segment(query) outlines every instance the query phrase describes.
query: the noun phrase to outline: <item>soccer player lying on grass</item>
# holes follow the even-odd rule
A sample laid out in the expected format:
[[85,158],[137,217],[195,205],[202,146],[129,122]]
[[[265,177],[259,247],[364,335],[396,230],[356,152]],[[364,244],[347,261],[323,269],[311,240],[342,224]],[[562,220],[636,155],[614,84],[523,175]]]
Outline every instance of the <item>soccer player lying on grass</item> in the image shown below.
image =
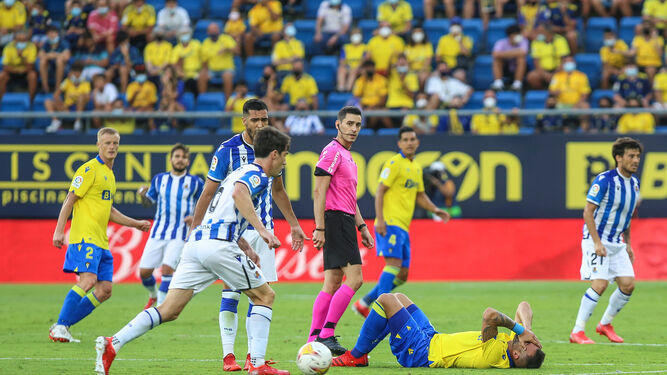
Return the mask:
[[[424,313],[409,299],[402,293],[383,294],[372,304],[372,308],[361,329],[359,337],[353,350],[333,359],[332,366],[360,367],[368,366],[368,354],[388,333],[392,352],[403,367],[490,368],[539,368],[545,357],[539,341],[532,331],[532,311],[528,302],[520,302],[514,320],[492,308],[488,308],[484,311],[481,331],[460,332],[451,334],[437,333]],[[506,327],[514,332],[510,334],[499,333],[497,327]]]

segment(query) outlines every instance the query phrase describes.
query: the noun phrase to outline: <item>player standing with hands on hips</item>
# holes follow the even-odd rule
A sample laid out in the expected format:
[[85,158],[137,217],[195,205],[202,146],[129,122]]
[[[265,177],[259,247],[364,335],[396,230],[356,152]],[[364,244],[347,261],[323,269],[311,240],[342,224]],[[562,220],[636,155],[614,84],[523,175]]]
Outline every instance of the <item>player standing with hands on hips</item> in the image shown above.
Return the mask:
[[80,342],[71,336],[69,328],[90,314],[94,309],[111,296],[113,271],[113,256],[110,251],[107,230],[109,221],[125,226],[133,227],[143,231],[149,231],[150,222],[143,220],[135,220],[124,215],[112,206],[113,198],[116,191],[115,177],[112,170],[114,161],[118,153],[120,137],[119,132],[112,128],[101,128],[97,134],[97,145],[99,153],[96,157],[80,166],[75,173],[68,194],[64,200],[53,236],[53,245],[61,249],[65,242],[65,224],[72,213],[72,223],[63,271],[67,273],[75,273],[79,275],[79,281],[70,290],[64,300],[57,323],[51,326],[49,336],[51,340],[59,342]]
[[[362,113],[357,107],[346,106],[339,111],[336,123],[338,131],[337,137],[323,149],[315,171],[314,206],[315,230],[313,234],[313,242],[316,248],[323,248],[324,284],[314,303],[312,320],[308,341],[318,341],[327,346],[335,356],[342,355],[347,350],[339,344],[334,334],[336,325],[346,309],[355,293],[361,286],[363,281],[361,263],[361,256],[358,247],[356,229],[360,231],[363,245],[371,249],[375,243],[363,219],[356,201],[357,179],[357,167],[350,153],[351,146],[356,140],[362,125]],[[343,284],[343,275],[347,280]]]
[[622,343],[623,339],[616,334],[611,323],[613,319],[629,301],[635,285],[635,280],[633,267],[634,253],[631,246],[630,235],[631,219],[640,201],[640,186],[638,178],[634,174],[638,169],[643,148],[640,142],[632,138],[624,137],[616,140],[612,147],[612,154],[615,160],[616,168],[599,174],[595,179],[587,195],[587,201],[583,215],[585,223],[583,230],[581,276],[582,280],[590,280],[591,284],[582,298],[575,325],[570,336],[570,343],[593,344],[594,342],[585,335],[585,326],[610,281],[615,281],[619,286],[611,295],[607,309],[596,328],[596,332],[607,337],[611,342]]

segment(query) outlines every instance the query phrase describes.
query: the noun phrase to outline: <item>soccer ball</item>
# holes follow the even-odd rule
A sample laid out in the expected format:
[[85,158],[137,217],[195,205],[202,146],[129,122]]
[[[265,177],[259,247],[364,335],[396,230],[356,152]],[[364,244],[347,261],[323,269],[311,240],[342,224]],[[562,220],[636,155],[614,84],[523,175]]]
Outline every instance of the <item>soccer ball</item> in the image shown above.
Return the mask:
[[297,366],[302,373],[311,375],[320,374],[325,374],[328,370],[332,361],[332,355],[329,349],[324,344],[314,341],[304,345],[299,349],[296,360]]

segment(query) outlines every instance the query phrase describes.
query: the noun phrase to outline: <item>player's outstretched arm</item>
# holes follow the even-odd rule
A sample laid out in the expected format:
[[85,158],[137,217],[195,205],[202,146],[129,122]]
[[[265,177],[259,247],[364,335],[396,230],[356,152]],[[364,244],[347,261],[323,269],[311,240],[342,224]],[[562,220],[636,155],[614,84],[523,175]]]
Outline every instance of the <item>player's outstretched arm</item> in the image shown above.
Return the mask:
[[515,315],[515,321],[531,331],[532,329],[533,312],[529,303],[523,300],[518,306]]
[[324,245],[325,239],[324,231],[325,229],[324,213],[326,204],[326,193],[329,187],[331,179],[331,175],[315,175],[315,186],[313,194],[314,207],[315,231],[313,234],[313,243],[316,248],[319,249]]
[[309,240],[300,225],[295,215],[290,201],[283,184],[282,176],[279,176],[273,179],[272,192],[273,199],[286,220],[288,221],[291,229],[292,249],[299,252],[303,247],[304,240]]
[[142,231],[147,232],[150,228],[150,222],[146,220],[137,220],[129,217],[125,215],[119,211],[113,206],[110,213],[110,221],[124,226],[133,227]]
[[260,235],[269,246],[271,248],[276,248],[280,246],[280,241],[264,227],[254,208],[249,188],[242,182],[236,182],[234,186],[234,191],[232,195],[233,200],[236,207],[243,217],[257,230]]
[[190,225],[190,232],[194,228],[201,224],[206,210],[210,204],[212,199],[216,192],[220,184],[220,183],[207,178],[204,185],[201,195],[196,204],[191,224]]
[[482,341],[485,342],[495,337],[498,333],[498,327],[505,327],[515,332],[523,345],[528,342],[536,344],[539,348],[543,347],[537,338],[530,329],[523,327],[503,313],[489,307],[484,311],[482,327]]
[[56,227],[54,231],[53,240],[53,246],[60,248],[63,246],[65,239],[64,230],[66,223],[72,212],[74,203],[80,198],[73,192],[71,190],[66,197],[61,208],[58,218]]
[[424,191],[420,191],[422,192],[418,192],[416,200],[417,204],[428,211],[433,213],[441,218],[446,223],[450,218],[449,213],[441,209],[435,205]]

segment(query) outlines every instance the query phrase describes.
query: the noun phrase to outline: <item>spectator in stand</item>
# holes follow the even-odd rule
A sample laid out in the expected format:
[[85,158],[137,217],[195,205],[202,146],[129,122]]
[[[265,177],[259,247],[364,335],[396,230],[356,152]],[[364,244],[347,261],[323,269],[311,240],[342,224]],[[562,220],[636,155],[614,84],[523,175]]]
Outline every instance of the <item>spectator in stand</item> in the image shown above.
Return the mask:
[[439,39],[435,55],[436,55],[436,61],[440,62],[444,61],[448,67],[452,68],[459,67],[466,68],[472,55],[473,45],[473,41],[470,37],[463,34],[463,30],[461,24],[461,20],[459,17],[455,17],[452,21],[449,30],[449,34],[444,35]]
[[[557,97],[557,108],[573,108],[584,109],[589,108],[588,97],[591,91],[588,78],[584,73],[576,69],[576,63],[572,56],[568,56],[563,59],[561,70],[555,73],[549,86],[549,94]],[[583,131],[588,130],[588,118],[583,118],[579,119],[572,117],[566,117],[564,120],[564,129],[566,132],[575,128],[580,124]]]
[[275,91],[278,85],[278,81],[276,71],[272,65],[266,65],[263,70],[263,74],[258,80],[255,84],[254,91],[261,99],[267,96],[269,92]]
[[483,22],[483,27],[486,29],[488,26],[489,21],[491,17],[498,18],[503,18],[504,6],[510,0],[480,0],[478,1],[480,17]]
[[[416,74],[410,72],[409,65],[407,58],[404,54],[398,56],[395,66],[390,75],[388,83],[388,93],[386,107],[390,109],[402,109],[407,110],[414,108],[414,100],[415,96],[419,90],[419,82]],[[395,126],[401,126],[398,122]],[[394,118],[400,121],[400,118]]]
[[[602,115],[596,115],[592,117],[590,129],[593,132],[610,132],[615,130],[618,119],[618,116],[609,114]],[[611,98],[605,96],[598,99],[598,107],[604,109],[612,108],[612,102]]]
[[173,47],[171,55],[171,64],[175,65],[177,70],[178,76],[185,81],[186,90],[198,94],[198,84],[197,80],[201,66],[201,43],[197,40],[193,40],[190,33],[181,35],[179,44]]
[[601,89],[608,89],[611,85],[611,83],[616,81],[617,77],[626,64],[626,60],[632,56],[632,53],[626,43],[621,39],[617,38],[615,33],[610,29],[605,29],[604,34],[603,46],[600,50],[600,56],[603,66],[602,70]]
[[624,69],[624,74],[619,76],[617,82],[613,85],[615,107],[620,108],[627,107],[627,101],[631,98],[635,98],[639,99],[643,107],[649,107],[652,99],[652,88],[647,75],[640,72],[636,64],[628,64]]
[[119,21],[117,14],[109,8],[109,0],[97,0],[97,8],[89,14],[87,21],[87,29],[91,34],[96,44],[105,48],[110,53],[112,52],[115,46],[115,37],[119,29],[118,25]]
[[[144,71],[138,70],[134,81],[128,85],[126,96],[130,109],[136,112],[149,112],[154,111],[158,99],[157,96],[157,89],[154,83],[148,81],[147,76]],[[148,121],[149,130],[154,130],[155,126],[154,119],[150,118]]]
[[191,21],[188,12],[183,8],[178,5],[178,0],[167,0],[165,3],[165,7],[158,12],[156,24],[153,30],[153,38],[160,37],[173,43],[176,43],[181,35],[186,34],[190,32],[190,25]]
[[405,49],[405,54],[408,60],[410,66],[410,70],[418,75],[420,87],[423,87],[428,77],[432,71],[432,64],[434,52],[433,48],[424,31],[421,27],[415,27],[412,31],[411,37]]
[[248,94],[248,88],[245,81],[239,81],[234,88],[234,93],[228,97],[225,107],[225,111],[235,113],[239,116],[233,118],[231,122],[231,130],[236,134],[243,132],[245,128],[242,121],[243,106],[247,100],[255,97]]
[[507,37],[496,42],[493,48],[493,69],[494,81],[492,84],[492,89],[497,90],[503,90],[505,86],[503,79],[512,80],[511,89],[519,92],[522,88],[522,83],[525,76],[527,63],[526,58],[529,48],[528,40],[523,37],[519,26],[515,25],[510,25],[506,30]]
[[49,26],[46,36],[46,40],[39,52],[38,56],[39,60],[39,70],[43,93],[50,93],[49,82],[49,71],[55,72],[55,87],[59,86],[64,77],[65,68],[71,56],[70,47],[66,40],[61,40],[59,36],[59,31],[57,27],[53,26]]
[[[540,133],[551,133],[558,132],[562,131],[563,125],[563,116],[559,115],[547,114],[539,114],[536,118],[535,130]],[[549,110],[556,109],[557,105],[557,98],[553,95],[549,95],[546,101],[545,108]]]
[[[429,109],[448,108],[459,108],[466,105],[470,98],[473,92],[472,88],[460,80],[450,76],[450,71],[445,61],[438,64],[437,69],[428,80],[426,84],[426,93],[430,96],[429,101]],[[461,100],[457,102],[459,106],[454,106],[454,98],[460,98]]]
[[284,38],[275,44],[271,56],[272,63],[276,68],[279,80],[281,80],[291,72],[293,71],[293,63],[304,58],[305,58],[305,50],[302,42],[295,38],[296,33],[296,29],[294,25],[290,23],[285,24]]
[[385,76],[388,76],[390,67],[394,64],[398,55],[404,52],[405,44],[403,40],[392,32],[392,30],[387,22],[381,22],[378,30],[378,34],[370,39],[367,46],[367,58],[374,62],[376,72]]
[[324,133],[324,128],[318,116],[310,114],[306,115],[298,113],[302,111],[308,111],[311,109],[308,103],[305,99],[300,99],[297,103],[295,109],[297,112],[287,117],[284,125],[286,132],[293,136],[303,135],[322,134]]
[[232,9],[226,22],[224,28],[224,33],[231,36],[235,40],[239,46],[242,45],[243,40],[243,36],[246,31],[246,26],[244,21],[241,17],[241,13],[236,9]]
[[377,7],[377,18],[378,22],[387,22],[391,28],[393,33],[406,39],[412,27],[413,14],[411,4],[404,0],[386,0]]
[[536,23],[539,25],[551,25],[553,32],[566,38],[571,51],[577,51],[577,45],[576,16],[577,6],[569,0],[547,0],[547,3],[538,15]]
[[[618,120],[617,132],[621,134],[634,133],[638,133],[653,134],[655,131],[655,118],[651,113],[643,112],[637,113],[624,113]],[[640,109],[641,106],[639,98],[629,98],[627,102],[626,108],[633,109]]]
[[34,43],[30,42],[27,30],[23,29],[15,32],[15,39],[4,47],[2,54],[2,69],[0,72],[0,102],[5,93],[7,84],[10,80],[13,82],[22,82],[27,83],[31,104],[36,94],[38,77],[34,67],[37,56],[37,48]]
[[117,75],[119,78],[121,91],[125,92],[127,88],[131,71],[134,66],[142,64],[143,60],[139,51],[135,46],[131,45],[129,36],[125,31],[121,30],[117,35],[118,46],[111,55],[109,62],[109,66],[106,72],[106,76],[109,82],[113,82]]
[[[45,100],[44,105],[47,112],[66,112],[75,111],[80,112],[84,111],[90,99],[91,87],[89,81],[84,79],[82,73],[84,65],[81,61],[75,61],[72,65],[68,77],[56,89],[53,98]],[[49,126],[45,129],[47,133],[55,132],[60,129],[62,124],[60,120],[54,117]],[[74,123],[74,130],[80,131],[83,127],[81,120],[77,118]]]
[[538,0],[525,0],[523,4],[519,4],[519,8],[517,16],[518,18],[518,23],[522,30],[524,37],[532,40],[535,36],[535,31],[537,16],[539,12],[540,5]]
[[4,0],[2,5],[0,5],[0,47],[5,46],[13,40],[15,32],[22,30],[26,26],[27,16],[25,6],[20,1],[10,0]]
[[642,16],[644,20],[649,22],[656,28],[664,31],[667,26],[667,3],[663,0],[646,0],[643,5],[642,12]]
[[[159,81],[159,77],[167,66],[171,63],[171,58],[173,47],[171,43],[165,40],[163,35],[157,34],[154,40],[147,44],[146,48],[144,50],[144,62],[147,74],[150,80],[155,83]],[[190,34],[182,34],[186,36]]]
[[198,82],[198,93],[207,92],[208,83],[212,78],[221,77],[223,85],[223,90],[225,97],[229,97],[232,93],[233,89],[233,81],[235,74],[235,68],[234,56],[240,54],[240,48],[231,36],[224,34],[220,35],[220,28],[217,23],[213,22],[207,26],[207,33],[208,37],[203,41],[201,48],[201,61],[202,67],[199,73]]
[[156,22],[156,16],[154,6],[145,3],[145,0],[134,0],[123,10],[121,22],[123,29],[128,33],[132,45],[142,50],[151,39],[153,28]]
[[[434,134],[439,124],[439,119],[437,115],[430,115],[426,116],[418,115],[406,115],[403,120],[403,125],[413,128],[417,134]],[[416,96],[415,107],[419,110],[426,110],[428,103],[428,95],[423,92],[419,92]]]
[[653,91],[654,106],[657,108],[663,109],[667,108],[667,66],[663,65],[658,73],[654,78],[653,85]]
[[[184,81],[180,80],[174,67],[170,65],[165,68],[164,73],[160,78],[160,99],[159,110],[169,112],[185,112],[185,107],[182,102],[182,98],[185,91],[185,86]],[[178,128],[178,119],[174,118],[171,121],[171,128]]]
[[531,44],[531,55],[533,59],[534,69],[527,74],[527,81],[532,89],[541,90],[546,88],[551,81],[554,73],[561,64],[562,58],[570,54],[570,48],[565,38],[553,32],[551,26],[547,25],[540,25],[536,30],[536,37]]
[[247,57],[254,55],[255,44],[264,41],[270,41],[273,45],[280,39],[283,28],[282,7],[280,1],[274,0],[258,0],[248,13],[248,17],[251,30],[245,34],[244,48]]
[[83,78],[87,81],[91,81],[93,76],[96,74],[104,74],[109,64],[109,55],[107,51],[104,47],[96,44],[92,36],[89,32],[85,32],[79,40],[79,47],[74,59],[82,61],[85,65],[83,72]]
[[[89,18],[90,14],[94,11],[97,5],[95,0],[81,0],[82,2],[82,13],[86,15],[86,18]],[[116,12],[116,14],[120,14],[118,13]]]
[[589,18],[591,6],[594,9],[598,16],[603,17],[632,17],[632,6],[631,1],[627,0],[589,0],[587,1],[582,1],[582,16],[585,18]]
[[359,73],[359,69],[362,61],[367,50],[367,46],[363,42],[363,37],[360,28],[354,28],[351,30],[350,43],[345,44],[342,49],[338,66],[337,77],[337,91],[351,91],[355,80]]
[[82,13],[82,6],[79,0],[75,0],[71,2],[71,7],[68,13],[67,13],[63,27],[65,31],[64,37],[71,47],[75,49],[78,44],[78,41],[81,35],[86,31],[87,19],[87,14]]
[[[121,134],[132,134],[135,130],[135,122],[134,118],[130,116],[130,117],[121,118],[105,119],[104,123],[105,127],[111,127],[117,130]],[[122,99],[118,98],[112,102],[112,108],[111,112],[114,114],[121,114],[125,112],[125,104]]]
[[[388,81],[384,76],[376,72],[375,67],[375,63],[371,60],[367,60],[362,63],[360,77],[354,82],[353,95],[358,98],[360,103],[364,110],[385,109],[388,91]],[[387,118],[372,117],[367,119],[369,128],[374,129],[381,127],[391,127],[391,120]]]
[[[433,19],[434,17],[437,0],[424,0],[423,3],[424,18],[428,20]],[[446,17],[450,19],[456,17],[456,5],[454,0],[441,0],[445,10]],[[464,9],[472,7],[474,13],[475,0],[463,0],[464,6],[463,4]]]
[[304,64],[302,60],[297,60],[293,62],[293,72],[283,79],[280,92],[286,95],[289,95],[290,103],[289,101],[290,106],[294,107],[299,99],[304,99],[313,109],[317,110],[319,107],[318,97],[317,95],[319,92],[317,84],[313,77],[309,74],[304,72]]
[[328,0],[321,3],[318,9],[314,41],[319,47],[320,50],[327,54],[336,54],[344,43],[348,42],[347,34],[350,28],[352,21],[352,13],[351,9],[347,4],[343,4],[341,0]]
[[492,90],[486,90],[484,95],[483,104],[483,113],[479,113],[472,116],[471,123],[471,133],[479,135],[517,134],[519,130],[519,128],[517,124],[508,120],[507,116],[500,114],[500,110],[497,106],[496,92]]
[[41,48],[46,39],[47,30],[51,23],[52,22],[49,11],[45,9],[43,3],[40,1],[35,1],[30,12],[30,17],[28,23],[29,28],[31,32],[31,41]]
[[662,61],[664,50],[664,41],[656,29],[647,24],[645,24],[637,30],[642,33],[635,36],[632,42],[632,52],[636,55],[635,59],[638,66],[647,74],[650,81],[652,81],[657,71],[662,65]]
[[[118,98],[118,91],[113,83],[107,81],[106,77],[102,74],[98,74],[93,77],[93,83],[91,96],[93,104],[93,109],[96,111],[111,111],[113,102]],[[92,123],[95,128],[100,128],[102,125],[102,120],[98,117],[92,119]]]

